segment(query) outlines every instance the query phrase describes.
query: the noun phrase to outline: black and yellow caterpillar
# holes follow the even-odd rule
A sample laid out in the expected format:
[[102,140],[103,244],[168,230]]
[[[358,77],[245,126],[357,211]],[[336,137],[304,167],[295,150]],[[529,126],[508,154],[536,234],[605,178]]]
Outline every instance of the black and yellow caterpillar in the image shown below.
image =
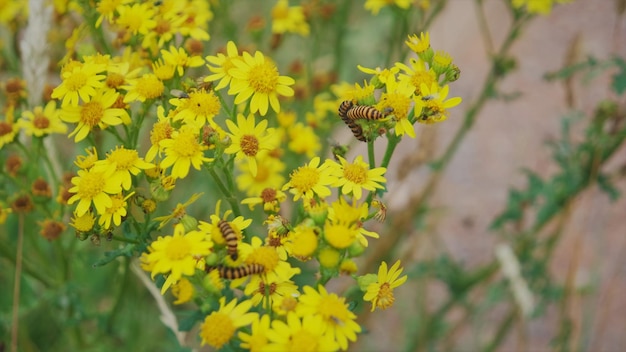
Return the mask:
[[218,223],[218,227],[226,243],[228,253],[232,260],[237,260],[238,256],[237,246],[238,242],[238,238],[236,232],[232,228],[228,222],[224,220],[220,220]]
[[208,273],[213,270],[217,270],[221,278],[232,280],[237,279],[255,274],[263,273],[265,269],[263,265],[254,263],[255,264],[248,264],[243,266],[235,267],[229,267],[221,265],[216,265],[214,266],[206,265],[204,271]]

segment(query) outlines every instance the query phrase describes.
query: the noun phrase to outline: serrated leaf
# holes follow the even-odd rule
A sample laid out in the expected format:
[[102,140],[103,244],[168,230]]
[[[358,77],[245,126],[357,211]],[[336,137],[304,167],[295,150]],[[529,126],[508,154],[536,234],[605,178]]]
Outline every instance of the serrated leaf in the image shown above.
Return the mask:
[[609,197],[611,201],[615,201],[620,198],[620,193],[618,189],[612,184],[609,177],[608,177],[604,174],[599,174],[597,178],[597,182],[600,189],[606,193]]
[[198,310],[193,311],[189,311],[181,312],[176,315],[180,316],[178,330],[187,332],[194,328],[195,325],[204,318],[204,314]]
[[125,247],[110,251],[105,252],[103,257],[98,260],[91,265],[94,267],[98,267],[103,266],[111,262],[117,258],[121,256],[132,257],[134,250],[135,245],[127,245]]

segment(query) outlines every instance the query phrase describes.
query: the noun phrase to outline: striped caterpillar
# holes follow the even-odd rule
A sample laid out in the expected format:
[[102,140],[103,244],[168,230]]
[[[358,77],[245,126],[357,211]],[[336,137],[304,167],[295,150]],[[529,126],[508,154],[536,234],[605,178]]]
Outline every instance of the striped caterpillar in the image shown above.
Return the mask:
[[232,260],[237,260],[238,256],[237,246],[238,242],[238,238],[236,232],[232,228],[228,222],[224,220],[220,220],[218,223],[218,227],[226,243],[228,253]]
[[255,274],[263,273],[265,269],[263,265],[254,263],[242,266],[236,267],[229,267],[221,265],[212,266],[206,265],[204,271],[208,273],[213,270],[217,270],[221,278],[232,280],[237,279]]

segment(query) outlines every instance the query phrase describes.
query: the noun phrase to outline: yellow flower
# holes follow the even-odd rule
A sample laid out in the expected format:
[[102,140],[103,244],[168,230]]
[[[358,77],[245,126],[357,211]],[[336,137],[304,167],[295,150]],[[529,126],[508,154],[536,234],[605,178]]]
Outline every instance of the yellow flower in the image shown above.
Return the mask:
[[187,207],[192,204],[201,197],[203,193],[195,193],[184,203],[178,203],[172,212],[168,215],[154,218],[154,221],[160,221],[159,229],[163,228],[169,221],[175,219],[180,221],[183,217],[187,215]]
[[241,200],[241,204],[247,204],[252,211],[255,205],[262,204],[263,208],[266,213],[277,213],[280,209],[280,204],[286,199],[286,195],[281,191],[277,189],[273,188],[264,188],[261,192],[259,197],[252,197]]
[[[337,248],[345,248],[338,244],[341,243],[351,242],[348,245],[352,244],[354,238],[350,236],[355,235],[360,244],[364,247],[368,247],[368,241],[366,237],[379,238],[379,235],[375,232],[369,231],[363,228],[363,222],[369,217],[368,204],[364,203],[359,206],[356,205],[356,200],[354,200],[352,205],[347,202],[341,196],[337,201],[333,202],[329,211],[326,225],[332,230],[340,230],[332,232],[326,235],[327,241]],[[356,234],[350,231],[346,230],[346,228],[356,229]],[[341,225],[339,226],[332,226],[330,225]]]
[[274,320],[272,323],[272,327],[267,333],[267,337],[270,342],[266,347],[266,351],[281,352],[288,352],[295,351],[304,352],[335,351],[339,349],[339,345],[334,340],[330,334],[325,334],[325,326],[320,315],[310,315],[300,318],[294,313],[288,313],[286,321]]
[[5,116],[5,120],[0,122],[0,148],[10,143],[14,140],[16,136],[19,131],[19,124],[15,122],[14,115],[14,108],[11,104],[7,109]]
[[249,115],[247,119],[242,114],[238,114],[237,119],[237,125],[230,120],[225,120],[230,131],[229,135],[233,143],[223,151],[228,154],[236,154],[235,160],[240,160],[245,158],[248,162],[250,173],[254,178],[257,174],[257,162],[256,158],[258,153],[262,150],[272,150],[275,146],[276,142],[273,128],[267,128],[268,121],[265,119],[261,120],[258,125],[255,125],[255,119],[253,114]]
[[59,119],[59,111],[57,110],[55,101],[49,101],[44,108],[40,106],[35,107],[32,112],[30,111],[22,111],[22,117],[18,122],[19,126],[24,129],[27,135],[33,135],[37,137],[40,137],[54,133],[58,133],[63,134],[67,132],[67,126]]
[[[213,242],[219,246],[226,246],[226,242],[219,228],[219,222],[228,218],[228,216],[232,213],[231,209],[226,211],[223,216],[220,216],[220,212],[221,200],[218,200],[216,204],[215,213],[210,216],[211,223],[200,221],[198,226],[200,230],[204,232],[207,236],[211,238]],[[229,224],[239,240],[243,237],[241,232],[251,225],[252,221],[251,219],[246,219],[242,216],[238,216],[230,221]],[[239,258],[238,263],[242,262]]]
[[207,62],[207,66],[213,74],[210,75],[205,78],[206,82],[220,80],[214,90],[219,90],[229,85],[232,79],[232,76],[229,71],[235,67],[234,63],[241,60],[236,46],[234,42],[230,41],[227,44],[227,55],[219,53],[215,56],[208,56],[205,58]]
[[188,93],[188,97],[182,98],[174,98],[169,101],[171,104],[177,107],[176,112],[173,117],[174,121],[182,120],[186,123],[190,124],[203,125],[207,122],[213,125],[213,117],[219,113],[221,106],[219,99],[213,91],[198,90]]
[[96,10],[100,15],[97,20],[95,26],[99,27],[104,19],[111,23],[116,12],[118,6],[129,2],[129,0],[100,0],[96,6]]
[[354,226],[351,226],[344,223],[335,223],[327,221],[324,227],[324,237],[329,244],[335,248],[340,249],[344,249],[350,247],[354,242],[357,237],[358,232]]
[[287,190],[288,188],[293,195],[294,193],[294,202],[301,198],[308,200],[312,198],[316,195],[323,198],[330,196],[331,192],[328,186],[336,181],[336,177],[332,176],[332,169],[328,168],[330,164],[325,163],[320,166],[320,157],[314,157],[308,164],[300,167],[291,173],[290,177],[290,181],[283,186],[282,190]]
[[119,16],[116,21],[116,25],[124,29],[128,32],[134,35],[141,34],[145,35],[156,26],[154,8],[151,3],[145,2],[144,3],[129,5],[121,5],[116,8]]
[[250,99],[250,111],[253,113],[259,112],[264,117],[267,113],[269,105],[276,113],[280,112],[280,107],[278,96],[290,97],[294,95],[294,91],[290,86],[295,83],[294,79],[287,76],[280,76],[275,64],[265,57],[261,52],[257,51],[254,56],[244,52],[241,60],[232,61],[235,67],[227,72],[233,77],[228,94],[232,95],[236,95],[234,103],[240,104]]
[[112,221],[115,226],[120,226],[123,217],[127,216],[127,200],[136,192],[132,192],[125,197],[121,193],[116,195],[111,196],[112,206],[107,208],[103,214],[101,214],[97,223],[105,229],[109,229]]
[[415,94],[419,95],[423,95],[420,89],[421,85],[425,83],[428,88],[432,84],[437,82],[437,77],[435,73],[432,69],[428,69],[426,63],[419,59],[410,59],[410,67],[401,63],[396,63],[396,67],[399,67],[404,73],[400,74],[400,82],[408,79],[411,84],[414,88]]
[[318,236],[316,233],[314,228],[304,223],[301,223],[294,228],[290,233],[285,243],[285,248],[290,255],[304,261],[310,259],[315,252],[318,246]]
[[237,185],[240,191],[244,191],[249,197],[258,197],[266,189],[278,189],[284,184],[285,179],[282,173],[285,169],[285,164],[278,158],[271,156],[269,153],[260,151],[257,155],[256,159],[257,173],[253,176],[250,163],[237,163],[236,166],[241,172],[236,178]]
[[381,167],[370,169],[368,164],[364,162],[362,156],[358,155],[351,164],[341,156],[337,156],[341,164],[331,161],[331,163],[334,167],[334,172],[337,177],[337,181],[332,184],[333,187],[341,187],[343,195],[352,194],[358,201],[362,196],[362,189],[371,191],[384,188],[383,183],[386,183],[386,178],[382,175],[386,172],[386,168]]
[[416,104],[421,100],[424,106],[420,116],[416,112],[417,121],[426,124],[431,124],[443,121],[447,119],[447,109],[454,107],[461,103],[462,99],[458,97],[451,98],[446,100],[449,90],[448,84],[441,88],[435,82],[429,87],[422,83],[421,90],[423,97],[416,97]]
[[325,334],[331,336],[339,345],[342,350],[346,350],[348,346],[348,340],[353,342],[356,341],[356,334],[361,332],[361,328],[355,321],[356,315],[350,311],[344,297],[340,297],[334,293],[329,294],[321,284],[317,290],[309,286],[304,287],[304,294],[300,295],[297,311],[298,315],[303,316],[318,316],[322,317],[322,324],[324,327]]
[[205,63],[201,56],[189,56],[183,48],[176,48],[172,45],[170,45],[169,51],[164,49],[161,52],[164,62],[176,68],[179,76],[182,77],[184,73],[184,69],[188,67],[198,67]]
[[60,113],[61,120],[71,123],[77,123],[76,128],[69,135],[69,137],[75,136],[75,142],[78,142],[86,138],[89,133],[97,127],[101,129],[121,124],[127,119],[131,120],[126,110],[114,107],[119,93],[112,89],[101,89],[89,101],[80,106],[65,106]]
[[321,148],[318,134],[312,128],[301,123],[297,123],[288,129],[289,140],[288,149],[298,154],[303,154],[310,158],[315,157]]
[[239,332],[238,336],[241,341],[240,347],[248,350],[252,352],[261,352],[268,343],[267,333],[270,329],[270,315],[263,315],[258,319],[252,322],[251,331],[250,333],[243,332]]
[[77,217],[84,215],[89,209],[92,202],[99,214],[104,214],[107,208],[110,208],[113,204],[110,194],[119,194],[122,190],[120,183],[111,177],[115,171],[115,167],[111,167],[97,171],[92,169],[86,170],[79,170],[78,175],[72,178],[71,182],[74,186],[68,191],[75,194],[68,200],[68,204],[72,204],[78,200],[79,202],[74,212]]
[[572,0],[512,0],[512,5],[517,8],[522,8],[520,7],[526,6],[527,12],[533,14],[548,15],[551,11],[552,7],[557,3],[566,3]]
[[244,290],[244,294],[247,295],[255,306],[263,302],[264,307],[270,307],[274,305],[274,301],[280,297],[289,296],[298,294],[298,286],[294,284],[291,280],[285,280],[281,279],[276,276],[273,280],[265,279],[259,275],[253,275]]
[[287,33],[295,33],[304,36],[308,36],[310,29],[305,17],[302,6],[289,6],[288,0],[279,0],[274,6],[271,13],[272,19],[272,33],[282,34]]
[[420,32],[419,38],[417,34],[409,35],[408,39],[405,43],[412,51],[418,54],[422,53],[429,49],[430,47],[429,32]]
[[209,254],[213,243],[207,240],[204,234],[200,231],[191,231],[185,234],[185,230],[183,225],[179,223],[175,226],[173,236],[161,236],[149,246],[149,253],[146,259],[147,265],[152,267],[151,273],[152,279],[157,274],[167,274],[167,278],[161,289],[161,294],[164,294],[171,285],[179,281],[183,275],[190,276],[194,274],[198,259],[203,257]]
[[129,80],[129,84],[121,87],[128,91],[124,98],[124,103],[128,103],[136,100],[144,103],[148,99],[153,99],[161,96],[164,91],[164,83],[154,74],[145,74],[141,77]]
[[278,252],[275,247],[263,245],[263,241],[258,237],[251,238],[250,245],[242,247],[242,256],[246,258],[245,261],[246,264],[261,264],[265,269],[264,275],[267,282],[278,281],[285,281],[290,279],[294,275],[300,273],[300,268],[293,268],[289,262],[281,260]]
[[169,117],[164,115],[164,109],[162,105],[157,107],[157,116],[158,120],[154,123],[150,132],[150,138],[151,146],[146,154],[145,160],[149,162],[153,161],[158,153],[159,157],[162,150],[159,143],[163,140],[171,139],[174,129],[171,124]]
[[79,216],[74,213],[71,220],[70,225],[75,228],[77,232],[82,233],[86,233],[92,230],[95,223],[95,217],[91,211],[86,211],[83,215]]
[[206,317],[200,328],[200,336],[202,339],[202,345],[207,344],[216,349],[220,349],[225,344],[232,339],[237,329],[247,326],[258,320],[258,313],[248,312],[252,306],[249,300],[243,301],[238,304],[236,298],[226,304],[226,297],[220,297],[220,308]]
[[102,167],[107,168],[112,167],[115,169],[115,173],[111,177],[117,180],[121,184],[123,189],[126,190],[130,189],[132,182],[132,175],[138,175],[141,170],[150,169],[156,166],[145,161],[138,156],[138,152],[133,149],[127,149],[118,145],[114,150],[108,153],[106,159],[104,160],[97,161],[94,166],[97,170]]
[[190,165],[199,171],[203,163],[213,161],[213,159],[205,157],[203,151],[209,148],[198,141],[198,133],[197,129],[189,125],[184,125],[179,130],[172,133],[172,138],[160,141],[159,145],[165,152],[166,156],[161,162],[160,167],[164,169],[174,166],[170,175],[175,178],[185,178],[189,171]]
[[371,311],[373,311],[377,308],[386,309],[394,304],[393,289],[402,285],[407,280],[407,276],[399,277],[403,269],[400,266],[400,261],[397,261],[388,271],[387,267],[387,263],[383,261],[380,266],[378,272],[377,282],[369,284],[367,291],[364,296],[364,300],[373,302]]
[[388,6],[394,4],[399,7],[406,10],[411,6],[412,0],[366,0],[365,5],[364,4],[365,9],[370,11],[373,15],[377,15],[384,6]]
[[176,305],[183,304],[190,301],[194,297],[195,291],[193,284],[187,279],[183,277],[176,283],[172,287],[172,294],[178,299],[172,303]]
[[62,99],[62,107],[69,106],[78,107],[79,103],[79,98],[85,102],[89,102],[99,89],[104,87],[104,80],[107,76],[99,74],[106,69],[106,65],[100,64],[85,64],[74,65],[71,71],[64,71],[62,74],[62,81],[60,85],[54,89],[51,95],[52,99]]
[[74,164],[78,167],[82,169],[90,169],[98,160],[98,156],[97,151],[95,147],[91,147],[84,150],[88,154],[86,155],[77,155]]

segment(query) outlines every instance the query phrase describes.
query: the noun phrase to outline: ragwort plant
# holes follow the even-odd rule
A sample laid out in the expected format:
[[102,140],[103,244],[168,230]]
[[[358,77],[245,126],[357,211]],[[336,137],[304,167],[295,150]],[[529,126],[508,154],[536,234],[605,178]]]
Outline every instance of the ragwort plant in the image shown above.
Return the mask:
[[[195,348],[202,344],[225,350],[346,350],[364,331],[365,312],[394,306],[394,291],[408,280],[400,261],[392,256],[405,231],[370,231],[372,221],[388,222],[385,200],[387,167],[402,138],[416,138],[415,128],[445,121],[462,99],[451,95],[449,84],[459,79],[460,70],[448,53],[432,48],[427,26],[445,6],[447,1],[365,1],[364,8],[376,16],[385,12],[396,18],[387,55],[375,68],[346,66],[343,34],[352,11],[351,2],[304,2],[301,7],[279,0],[263,16],[254,16],[244,29],[234,17],[235,3],[211,1],[82,1],[58,2],[31,1],[28,13],[23,2],[9,2],[3,24],[9,34],[26,24],[20,57],[5,49],[4,64],[16,76],[4,84],[4,119],[0,125],[3,190],[7,203],[2,206],[1,218],[10,235],[2,237],[2,256],[15,264],[12,318],[2,323],[13,349],[26,342],[23,313],[38,291],[51,292],[48,301],[64,315],[55,322],[74,333],[53,339],[48,348],[88,348],[100,343],[115,327],[123,311],[141,307],[124,306],[133,277],[146,286],[159,306],[162,320],[180,345]],[[553,1],[513,1],[508,5],[515,18],[510,33],[497,54],[481,95],[468,109],[464,123],[441,158],[431,164],[435,172],[420,196],[418,211],[436,187],[436,182],[499,80],[511,69],[507,50],[533,13],[549,13]],[[102,333],[87,334],[85,309],[73,286],[74,260],[101,268],[116,267],[105,274],[122,280],[109,314],[100,314]],[[453,259],[443,258],[430,270],[451,285],[452,299],[431,316],[406,349],[432,345],[446,333],[440,327],[446,313],[464,293],[501,268],[496,263],[468,274]],[[296,39],[309,45],[309,59],[282,66],[272,54]],[[504,249],[501,256],[526,260],[529,243],[516,239],[514,254]],[[334,129],[350,130],[350,143],[344,145],[327,143]],[[350,279],[353,287],[342,293],[331,292],[328,282],[339,277]],[[313,65],[330,52],[335,52],[333,67],[319,74]],[[369,79],[335,84],[335,79],[357,69]],[[89,249],[87,259],[76,239],[63,235],[69,233],[108,250]],[[41,85],[51,58],[59,70],[49,86]],[[377,162],[373,145],[376,140],[386,140],[383,158]],[[40,270],[48,259],[60,263],[56,274]],[[364,142],[368,153],[349,157],[348,150]],[[497,227],[518,214],[508,211],[493,224]],[[615,149],[624,138],[618,134],[605,152]],[[489,347],[495,348],[506,331],[502,330]],[[413,20],[421,26],[415,33],[408,31]],[[196,339],[186,339],[182,331],[193,331]],[[52,39],[50,47],[40,41],[48,35]],[[168,299],[185,309],[169,308]],[[221,36],[224,46],[211,47]],[[28,298],[20,301],[22,285]],[[591,181],[587,178],[577,185],[583,187]]]

